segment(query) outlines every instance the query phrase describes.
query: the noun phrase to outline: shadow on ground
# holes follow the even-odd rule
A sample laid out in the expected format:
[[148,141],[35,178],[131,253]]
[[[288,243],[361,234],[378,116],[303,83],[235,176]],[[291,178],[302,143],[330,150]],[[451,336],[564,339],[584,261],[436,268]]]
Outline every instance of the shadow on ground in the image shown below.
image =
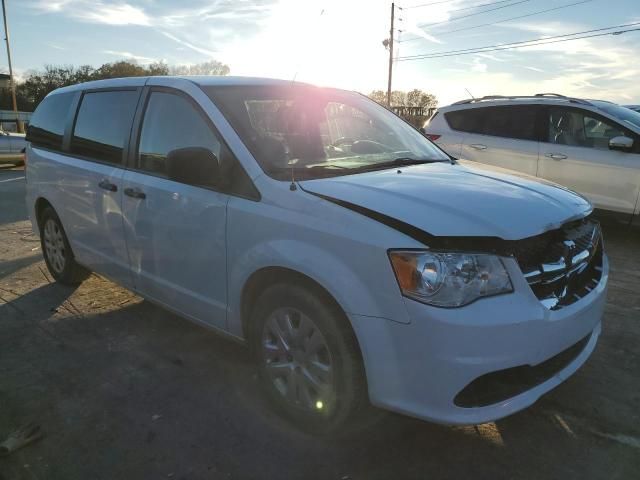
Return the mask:
[[[630,478],[640,465],[636,450],[593,437],[568,420],[555,417],[553,402],[541,401],[537,407],[494,424],[472,427],[444,427],[388,413],[363,433],[343,437],[315,438],[297,431],[272,413],[258,387],[257,379],[246,349],[139,299],[123,306],[86,315],[74,307],[74,289],[48,283],[0,307],[0,400],[0,436],[28,421],[38,421],[46,432],[46,438],[0,461],[0,471],[5,479],[52,479],[175,478],[179,479],[250,478],[386,479],[403,478]],[[565,385],[581,381],[577,376]]]

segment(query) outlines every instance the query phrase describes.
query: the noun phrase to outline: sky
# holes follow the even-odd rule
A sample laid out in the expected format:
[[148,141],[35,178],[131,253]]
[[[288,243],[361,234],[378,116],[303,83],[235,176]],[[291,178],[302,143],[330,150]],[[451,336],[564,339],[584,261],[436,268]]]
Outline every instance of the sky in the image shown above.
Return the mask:
[[[364,92],[387,87],[388,52],[381,41],[389,37],[391,1],[380,0],[6,0],[14,68],[18,77],[47,64],[98,65],[123,59],[145,64],[158,60],[174,65],[218,60],[230,66],[231,74],[291,79]],[[441,106],[468,97],[467,89],[473,96],[527,94],[548,92],[627,103],[640,103],[640,31],[518,49],[416,60],[400,60],[408,56],[509,43],[636,22],[640,22],[640,0],[428,0],[404,0],[396,8],[393,89],[409,90],[417,87],[436,95]],[[0,70],[6,71],[6,56],[0,53]],[[514,18],[553,8],[559,9],[523,18]],[[560,8],[581,1],[585,3]],[[480,8],[472,7],[497,2]]]

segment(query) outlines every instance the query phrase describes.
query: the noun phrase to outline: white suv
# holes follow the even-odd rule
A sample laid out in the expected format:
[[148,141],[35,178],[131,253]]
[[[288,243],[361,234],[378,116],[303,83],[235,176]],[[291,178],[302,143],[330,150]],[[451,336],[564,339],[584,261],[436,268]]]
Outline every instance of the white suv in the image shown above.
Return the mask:
[[438,110],[424,127],[425,134],[452,156],[518,171],[566,186],[584,195],[599,209],[614,212],[625,222],[638,222],[640,210],[640,113],[606,101],[589,101],[552,94],[539,94],[531,97],[487,97],[462,101]]
[[251,348],[265,390],[278,409],[315,432],[337,429],[370,401],[377,406],[437,422],[463,424],[488,422],[525,408],[577,370],[592,353],[600,333],[608,276],[608,263],[590,202],[570,191],[529,178],[518,178],[472,162],[455,162],[414,129],[380,105],[356,93],[282,81],[225,77],[152,77],[100,81],[63,88],[47,96],[34,113],[27,138],[27,206],[49,270],[59,283],[78,283],[92,270],[189,319],[245,343]]

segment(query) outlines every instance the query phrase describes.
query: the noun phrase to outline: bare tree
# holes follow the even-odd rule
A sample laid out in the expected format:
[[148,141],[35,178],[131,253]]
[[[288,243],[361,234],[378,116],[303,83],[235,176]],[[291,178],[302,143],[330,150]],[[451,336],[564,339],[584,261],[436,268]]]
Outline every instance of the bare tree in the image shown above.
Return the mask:
[[[16,92],[19,110],[26,111],[33,111],[46,95],[57,88],[93,80],[123,77],[142,76],[158,76],[171,74],[184,75],[227,75],[230,70],[228,66],[214,60],[191,66],[170,66],[162,62],[158,62],[147,65],[141,65],[135,62],[123,60],[104,64],[97,68],[87,65],[76,67],[69,65],[45,65],[44,70],[28,72],[25,79],[17,85]],[[6,89],[0,89],[0,108],[10,108],[10,98]]]
[[206,62],[192,65],[180,65],[171,67],[169,71],[173,75],[219,75],[223,76],[229,74],[230,69],[227,65],[215,60],[211,60]]
[[[408,92],[396,90],[391,93],[391,106],[396,107],[404,106],[411,107],[416,107],[433,108],[437,106],[437,98],[432,94],[423,91],[419,89],[414,89]],[[373,90],[368,96],[375,101],[383,105],[386,105],[386,92],[379,90]]]

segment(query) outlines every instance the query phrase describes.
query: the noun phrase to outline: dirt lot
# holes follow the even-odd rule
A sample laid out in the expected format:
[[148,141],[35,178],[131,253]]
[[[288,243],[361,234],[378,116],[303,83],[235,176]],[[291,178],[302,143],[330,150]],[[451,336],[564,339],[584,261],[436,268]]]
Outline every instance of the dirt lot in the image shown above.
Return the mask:
[[413,478],[538,479],[545,478],[640,479],[640,235],[622,230],[607,230],[605,239],[612,264],[610,291],[601,339],[593,356],[578,373],[531,408],[502,421],[475,427],[444,427],[389,414],[367,433],[347,438],[317,439],[298,432],[273,415],[263,399],[245,349],[160,309],[96,275],[74,290],[52,283],[25,215],[23,171],[0,169],[0,441],[13,430],[31,420],[41,425],[46,437],[0,461],[0,480],[29,479],[216,479],[241,478],[396,479]]

